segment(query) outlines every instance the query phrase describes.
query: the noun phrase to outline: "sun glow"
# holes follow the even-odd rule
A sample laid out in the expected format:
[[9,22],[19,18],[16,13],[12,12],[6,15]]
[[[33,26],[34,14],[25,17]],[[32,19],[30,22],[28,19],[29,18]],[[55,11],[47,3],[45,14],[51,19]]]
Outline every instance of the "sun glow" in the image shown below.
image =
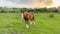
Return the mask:
[[53,3],[54,4],[50,6],[46,6],[49,8],[52,7],[56,7],[60,6],[60,0],[54,0]]

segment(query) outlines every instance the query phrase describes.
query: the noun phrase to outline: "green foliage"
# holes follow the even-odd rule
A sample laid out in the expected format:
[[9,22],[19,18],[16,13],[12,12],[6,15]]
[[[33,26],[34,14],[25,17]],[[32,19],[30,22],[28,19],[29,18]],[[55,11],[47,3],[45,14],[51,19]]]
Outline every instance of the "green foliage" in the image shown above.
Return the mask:
[[45,7],[43,8],[33,8],[35,9],[29,8],[9,8],[3,7],[5,8],[0,7],[0,13],[18,13],[22,10],[26,11],[30,12],[28,11],[37,13],[42,12],[42,13],[46,12],[50,13],[51,12],[57,12],[55,13],[60,12],[60,8],[58,7],[57,9],[56,7],[50,8]]

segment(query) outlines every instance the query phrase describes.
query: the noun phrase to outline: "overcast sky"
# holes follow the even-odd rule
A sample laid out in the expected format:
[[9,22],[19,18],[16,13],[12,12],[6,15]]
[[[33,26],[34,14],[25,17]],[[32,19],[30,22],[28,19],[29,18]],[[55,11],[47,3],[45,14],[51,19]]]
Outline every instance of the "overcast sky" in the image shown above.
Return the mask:
[[58,6],[60,5],[60,0],[0,0],[0,7],[12,7],[23,8],[23,7],[28,8],[39,8],[47,6],[49,7]]

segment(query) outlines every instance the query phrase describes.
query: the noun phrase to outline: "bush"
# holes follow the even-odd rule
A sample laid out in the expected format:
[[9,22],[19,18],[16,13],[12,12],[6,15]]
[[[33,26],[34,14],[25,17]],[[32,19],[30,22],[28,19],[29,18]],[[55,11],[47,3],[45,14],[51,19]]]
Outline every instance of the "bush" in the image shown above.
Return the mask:
[[51,13],[49,17],[52,18],[54,17],[54,13],[52,13],[52,15]]

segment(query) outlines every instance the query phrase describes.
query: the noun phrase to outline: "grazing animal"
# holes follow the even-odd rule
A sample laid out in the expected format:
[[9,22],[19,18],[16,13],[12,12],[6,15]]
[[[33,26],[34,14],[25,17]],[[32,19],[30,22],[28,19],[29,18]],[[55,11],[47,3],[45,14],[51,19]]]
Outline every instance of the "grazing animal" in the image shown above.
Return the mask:
[[32,25],[32,21],[33,22],[35,26],[35,22],[33,21],[35,21],[34,17],[34,13],[32,12],[21,11],[22,19],[24,19],[26,23],[26,27],[28,30],[29,26],[28,24],[29,20],[31,21],[30,25]]

